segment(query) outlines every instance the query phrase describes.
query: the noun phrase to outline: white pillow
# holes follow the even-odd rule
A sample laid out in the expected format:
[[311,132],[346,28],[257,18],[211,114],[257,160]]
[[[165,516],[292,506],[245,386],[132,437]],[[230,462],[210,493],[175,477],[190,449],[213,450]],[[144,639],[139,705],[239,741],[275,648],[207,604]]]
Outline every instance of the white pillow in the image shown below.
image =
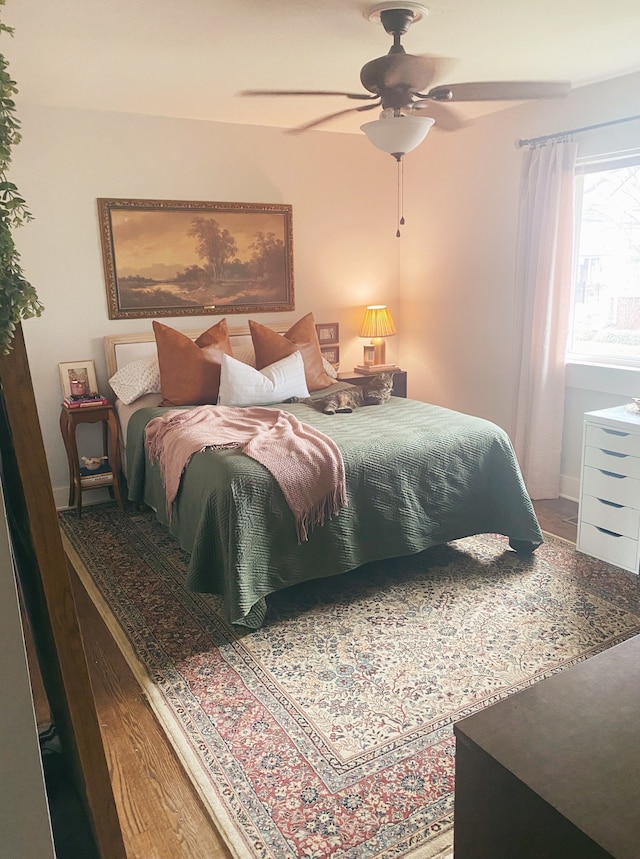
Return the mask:
[[127,364],[120,369],[109,379],[109,383],[117,398],[127,405],[142,396],[149,393],[157,393],[161,391],[159,367],[157,356],[152,356],[135,360]]
[[220,385],[218,401],[218,405],[233,406],[267,405],[282,402],[291,397],[309,397],[309,392],[305,380],[304,363],[300,352],[296,352],[264,368],[260,371],[226,354],[222,356]]

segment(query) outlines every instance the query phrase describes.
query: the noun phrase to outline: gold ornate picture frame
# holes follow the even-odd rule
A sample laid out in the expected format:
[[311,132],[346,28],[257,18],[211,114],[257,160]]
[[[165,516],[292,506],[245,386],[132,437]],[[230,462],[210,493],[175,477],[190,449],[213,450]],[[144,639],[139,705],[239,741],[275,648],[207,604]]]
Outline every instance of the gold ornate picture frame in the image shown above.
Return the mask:
[[98,198],[98,209],[109,318],[114,319],[288,311],[294,309],[292,206],[287,204],[265,204]]

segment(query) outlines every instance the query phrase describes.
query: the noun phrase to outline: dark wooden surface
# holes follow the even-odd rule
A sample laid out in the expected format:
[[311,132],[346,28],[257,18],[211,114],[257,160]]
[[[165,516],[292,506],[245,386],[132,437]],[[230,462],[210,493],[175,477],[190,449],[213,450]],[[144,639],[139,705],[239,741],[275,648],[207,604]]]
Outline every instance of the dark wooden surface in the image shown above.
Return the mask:
[[456,723],[456,757],[455,859],[535,859],[604,859],[639,859],[640,843],[640,636],[635,637]]
[[100,852],[104,859],[122,859],[126,856],[112,791],[85,658],[50,481],[22,329],[20,325],[16,329],[12,351],[7,355],[0,353],[0,379],[20,480],[21,508],[25,510],[33,559],[31,574],[31,604],[41,597],[42,608],[36,645],[48,697],[63,740],[72,754],[74,771],[89,813]]
[[456,782],[454,828],[454,859],[552,859],[611,859],[610,855],[595,844],[533,791],[520,781],[477,746],[462,736],[456,736]]

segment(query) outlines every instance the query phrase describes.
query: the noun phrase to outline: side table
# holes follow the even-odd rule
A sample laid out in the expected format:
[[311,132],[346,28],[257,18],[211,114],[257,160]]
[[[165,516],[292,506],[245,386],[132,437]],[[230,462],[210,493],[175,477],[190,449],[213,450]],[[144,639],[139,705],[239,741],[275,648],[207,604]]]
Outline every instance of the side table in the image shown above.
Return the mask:
[[[121,465],[120,460],[118,424],[114,407],[110,405],[89,406],[74,409],[68,408],[63,404],[60,419],[60,428],[68,459],[70,479],[69,506],[77,508],[78,515],[81,515],[82,505],[82,492],[86,490],[105,487],[109,488],[110,493],[117,501],[120,508],[124,509],[119,479]],[[110,471],[82,475],[76,441],[76,427],[82,423],[97,423],[102,421],[103,441],[103,454],[108,457]]]
[[[395,370],[394,372],[392,395],[398,397],[407,398],[407,371],[399,370]],[[337,379],[340,381],[356,385],[363,385],[373,376],[355,372],[343,372],[338,374]]]

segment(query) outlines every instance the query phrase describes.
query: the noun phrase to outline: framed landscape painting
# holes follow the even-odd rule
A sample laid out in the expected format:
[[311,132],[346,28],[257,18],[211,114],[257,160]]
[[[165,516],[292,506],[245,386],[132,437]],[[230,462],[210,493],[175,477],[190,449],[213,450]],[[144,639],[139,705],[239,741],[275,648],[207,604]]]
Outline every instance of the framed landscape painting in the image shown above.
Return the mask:
[[98,208],[109,318],[114,319],[283,311],[294,310],[292,207],[286,204],[225,203],[99,198]]

